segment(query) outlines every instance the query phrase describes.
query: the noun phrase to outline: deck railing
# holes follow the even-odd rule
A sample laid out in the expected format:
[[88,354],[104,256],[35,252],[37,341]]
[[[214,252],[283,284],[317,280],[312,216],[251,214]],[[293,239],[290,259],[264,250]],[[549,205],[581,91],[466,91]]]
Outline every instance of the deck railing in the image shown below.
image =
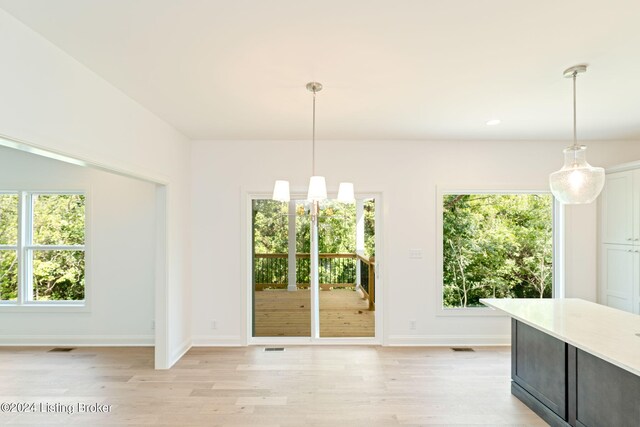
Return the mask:
[[357,260],[360,264],[360,278],[361,288],[369,302],[369,309],[372,310],[375,308],[375,261],[374,257],[367,257],[362,254],[356,254]]
[[[333,253],[320,253],[319,258],[319,280],[321,288],[325,289],[334,288],[354,288],[356,284],[356,265],[360,262],[361,278],[361,288],[370,303],[370,308],[373,309],[375,301],[375,269],[373,257],[367,257],[362,254],[348,253],[337,254]],[[288,253],[272,253],[270,254],[254,254],[254,278],[255,290],[260,291],[264,289],[286,289],[288,285]],[[310,285],[310,253],[296,253],[296,284],[298,289],[308,289]]]
[[[344,254],[322,253],[319,257],[319,277],[321,285],[329,285],[333,287],[354,287],[356,280],[356,254]],[[254,274],[255,282],[258,288],[286,288],[288,283],[288,254],[275,253],[271,254],[255,254]],[[310,253],[296,253],[296,280],[298,288],[307,289],[310,283]]]

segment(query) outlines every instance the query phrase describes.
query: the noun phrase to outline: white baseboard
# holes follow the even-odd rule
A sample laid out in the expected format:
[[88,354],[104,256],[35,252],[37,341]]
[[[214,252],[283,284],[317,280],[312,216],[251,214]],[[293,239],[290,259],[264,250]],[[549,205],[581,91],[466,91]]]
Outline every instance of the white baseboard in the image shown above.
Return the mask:
[[397,335],[393,336],[389,336],[384,345],[393,346],[502,346],[511,345],[511,335]]
[[0,346],[72,346],[81,347],[85,346],[108,347],[131,346],[154,346],[155,339],[154,335],[2,335],[0,338]]
[[240,336],[216,336],[201,335],[192,337],[192,345],[195,347],[234,347],[245,346],[245,344]]
[[178,348],[171,353],[171,358],[169,362],[169,367],[173,366],[177,362],[191,349],[192,345],[192,339],[187,338]]
[[[383,345],[388,346],[503,346],[511,344],[511,335],[396,335],[388,337]],[[217,336],[202,335],[192,337],[192,347],[237,347],[246,345],[240,336]],[[254,339],[252,344],[287,345],[317,345],[321,343],[300,342],[302,340],[290,339],[285,339],[269,338],[264,343],[259,339]],[[330,341],[321,344],[336,345],[345,344],[349,345],[360,344],[356,341],[348,342],[337,340]],[[380,345],[373,342],[367,340],[361,343],[365,345]]]

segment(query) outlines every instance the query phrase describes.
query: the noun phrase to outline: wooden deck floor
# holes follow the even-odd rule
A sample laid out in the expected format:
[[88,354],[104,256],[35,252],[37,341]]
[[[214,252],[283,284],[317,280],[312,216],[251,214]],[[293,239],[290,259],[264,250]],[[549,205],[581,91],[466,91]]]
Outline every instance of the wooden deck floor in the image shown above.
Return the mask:
[[[279,336],[310,336],[310,290],[289,291],[283,290],[266,290],[255,292],[255,328],[254,336],[258,337]],[[362,298],[360,293],[352,290],[335,289],[330,291],[320,291],[320,337],[374,337],[375,332],[374,311],[369,310],[368,301]]]

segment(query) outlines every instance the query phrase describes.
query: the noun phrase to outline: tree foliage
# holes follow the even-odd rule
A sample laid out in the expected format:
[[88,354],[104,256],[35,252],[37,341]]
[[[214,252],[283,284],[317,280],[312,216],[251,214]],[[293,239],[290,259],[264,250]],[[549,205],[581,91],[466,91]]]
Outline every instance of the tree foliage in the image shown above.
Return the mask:
[[368,199],[364,201],[364,223],[365,249],[364,251],[366,256],[371,257],[375,256],[375,199]]
[[[33,197],[33,242],[37,245],[85,245],[85,195],[38,195]],[[34,251],[33,260],[33,300],[84,300],[85,274],[84,251],[76,250],[44,250]]]
[[482,306],[478,299],[488,297],[551,297],[552,282],[552,195],[518,194],[513,195],[491,194],[452,194],[443,196],[443,305],[448,308]]
[[[288,204],[271,200],[253,200],[253,232],[254,254],[288,254],[288,223],[294,219],[296,223],[296,253],[310,253],[310,204],[305,201],[297,201],[295,207],[295,218],[288,214]],[[356,211],[355,204],[344,204],[331,199],[320,203],[318,222],[318,245],[320,253],[355,253],[356,241]],[[286,258],[270,259],[255,258],[255,279],[261,283],[287,283],[288,265]],[[348,278],[355,277],[355,260],[324,260],[320,259],[320,283],[347,283]],[[365,200],[365,253],[370,256],[375,255],[375,206],[373,200]],[[310,271],[309,259],[297,259],[296,274],[298,283],[308,283]]]
[[286,253],[288,249],[288,204],[272,200],[253,200],[253,241],[255,253]]
[[[85,195],[69,194],[38,194],[31,197],[33,209],[33,222],[31,232],[33,245],[50,246],[84,245],[85,241]],[[33,295],[25,297],[35,300],[83,300],[85,292],[85,263],[83,250],[56,250],[36,248],[25,252],[32,260]],[[0,244],[17,246],[18,216],[18,194],[5,194],[0,196]],[[16,250],[0,250],[0,298],[4,300],[16,300],[18,291],[18,270]]]
[[[18,196],[15,194],[0,194],[0,244],[13,246],[17,245],[18,219]],[[18,287],[17,283],[18,273],[16,250],[0,250],[0,300],[15,300],[17,297],[17,291]]]

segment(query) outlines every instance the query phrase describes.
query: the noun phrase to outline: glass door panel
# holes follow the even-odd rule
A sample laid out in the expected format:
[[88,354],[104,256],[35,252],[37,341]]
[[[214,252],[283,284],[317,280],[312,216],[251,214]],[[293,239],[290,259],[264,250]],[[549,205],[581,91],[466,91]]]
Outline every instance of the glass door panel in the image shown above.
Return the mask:
[[311,305],[309,287],[309,229],[308,208],[303,201],[282,202],[261,199],[253,200],[252,231],[253,266],[252,270],[253,296],[253,337],[311,337]]
[[319,270],[320,285],[319,298],[319,337],[375,337],[375,331],[374,274],[375,236],[375,201],[371,199],[364,200],[360,199],[354,204],[347,204],[332,200],[327,200],[320,203],[318,220]]

